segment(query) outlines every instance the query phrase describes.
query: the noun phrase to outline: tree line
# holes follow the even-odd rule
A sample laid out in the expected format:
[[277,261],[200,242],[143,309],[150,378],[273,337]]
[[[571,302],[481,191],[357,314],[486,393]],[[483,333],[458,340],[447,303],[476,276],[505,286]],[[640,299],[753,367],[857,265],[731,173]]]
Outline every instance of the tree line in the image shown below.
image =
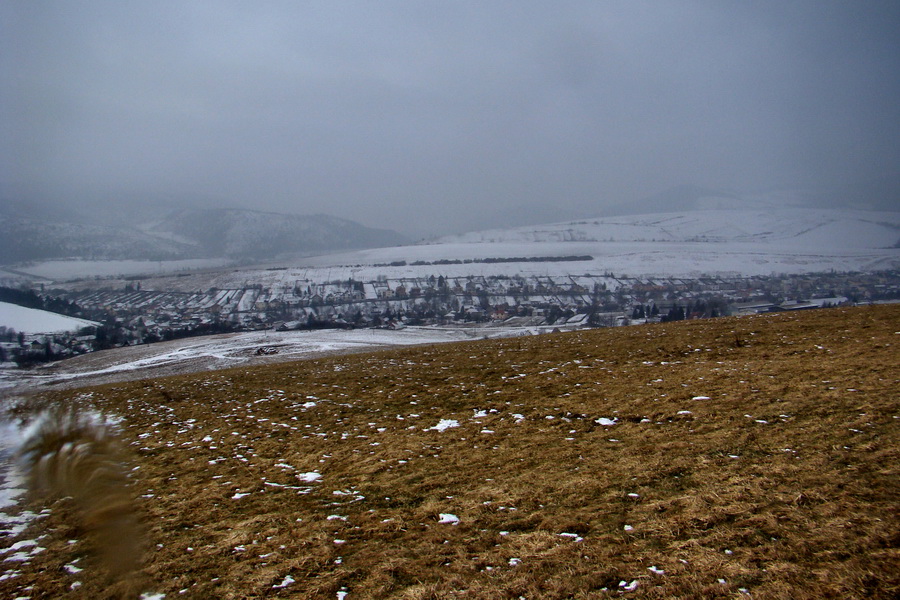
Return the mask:
[[43,310],[74,317],[82,317],[83,313],[82,309],[76,302],[57,297],[40,295],[31,289],[27,290],[5,287],[0,287],[0,302],[5,302],[29,308]]

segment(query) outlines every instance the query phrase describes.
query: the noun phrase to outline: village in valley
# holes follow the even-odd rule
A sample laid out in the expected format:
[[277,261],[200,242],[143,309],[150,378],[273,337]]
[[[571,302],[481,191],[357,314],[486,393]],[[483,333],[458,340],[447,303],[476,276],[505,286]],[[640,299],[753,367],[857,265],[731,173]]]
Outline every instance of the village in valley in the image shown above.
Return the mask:
[[627,277],[606,273],[598,275],[503,275],[447,277],[437,273],[419,277],[377,277],[374,281],[292,279],[283,275],[274,285],[252,284],[236,288],[180,291],[146,289],[141,276],[118,281],[119,287],[93,285],[87,289],[43,289],[40,295],[68,302],[74,315],[98,323],[71,334],[23,335],[7,328],[0,335],[4,357],[24,364],[62,358],[104,348],[148,343],[197,335],[270,329],[285,330],[336,328],[401,328],[413,326],[475,327],[520,327],[524,331],[622,326],[633,324],[785,310],[798,310],[900,299],[900,271],[868,273],[830,273],[741,277]]

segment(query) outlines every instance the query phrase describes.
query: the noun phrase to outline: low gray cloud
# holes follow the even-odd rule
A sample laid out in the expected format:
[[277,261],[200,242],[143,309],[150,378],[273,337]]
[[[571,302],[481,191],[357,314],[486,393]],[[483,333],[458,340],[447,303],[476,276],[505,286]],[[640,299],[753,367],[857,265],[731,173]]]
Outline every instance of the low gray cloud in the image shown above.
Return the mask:
[[827,187],[897,175],[900,170],[900,35],[900,5],[895,2],[545,2],[59,2],[14,0],[0,5],[0,182],[63,205],[88,198],[159,198],[303,213],[324,212],[420,234],[470,227],[478,215],[497,215],[520,206],[558,206],[590,211],[685,183],[747,191],[775,187]]

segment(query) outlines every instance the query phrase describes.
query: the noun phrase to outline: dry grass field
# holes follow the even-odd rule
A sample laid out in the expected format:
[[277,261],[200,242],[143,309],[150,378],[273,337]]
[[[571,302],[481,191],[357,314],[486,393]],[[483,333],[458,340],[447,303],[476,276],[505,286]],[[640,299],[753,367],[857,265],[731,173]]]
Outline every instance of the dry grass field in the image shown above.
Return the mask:
[[900,592],[900,305],[773,314],[409,348],[48,393],[23,405],[22,415],[60,402],[117,416],[145,553],[138,569],[117,582],[112,580],[83,511],[70,498],[56,499],[28,535],[39,535],[44,550],[0,583],[2,598],[112,598],[135,590],[179,598],[479,599],[696,598],[896,598]]

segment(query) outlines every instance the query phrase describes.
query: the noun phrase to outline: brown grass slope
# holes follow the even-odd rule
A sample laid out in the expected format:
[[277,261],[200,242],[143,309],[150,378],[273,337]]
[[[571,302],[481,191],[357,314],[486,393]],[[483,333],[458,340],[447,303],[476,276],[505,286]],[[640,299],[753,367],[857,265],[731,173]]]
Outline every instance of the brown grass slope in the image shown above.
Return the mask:
[[[48,395],[31,403],[75,403],[124,416],[123,440],[131,450],[133,491],[148,534],[140,587],[174,598],[396,598],[551,599],[574,598],[894,598],[900,591],[898,442],[900,423],[900,307],[893,305],[709,320],[414,348],[129,383]],[[115,591],[63,499],[41,523],[46,547],[15,579],[0,582],[0,596],[13,597],[29,586],[31,598],[113,596]],[[61,568],[79,555],[85,571],[74,577]],[[443,419],[458,421],[458,427],[431,429]],[[457,515],[458,524],[440,522],[442,513]],[[306,472],[320,472],[320,481],[306,481]],[[598,425],[599,418],[617,419],[615,426]],[[73,593],[68,588],[76,578],[84,584]]]

